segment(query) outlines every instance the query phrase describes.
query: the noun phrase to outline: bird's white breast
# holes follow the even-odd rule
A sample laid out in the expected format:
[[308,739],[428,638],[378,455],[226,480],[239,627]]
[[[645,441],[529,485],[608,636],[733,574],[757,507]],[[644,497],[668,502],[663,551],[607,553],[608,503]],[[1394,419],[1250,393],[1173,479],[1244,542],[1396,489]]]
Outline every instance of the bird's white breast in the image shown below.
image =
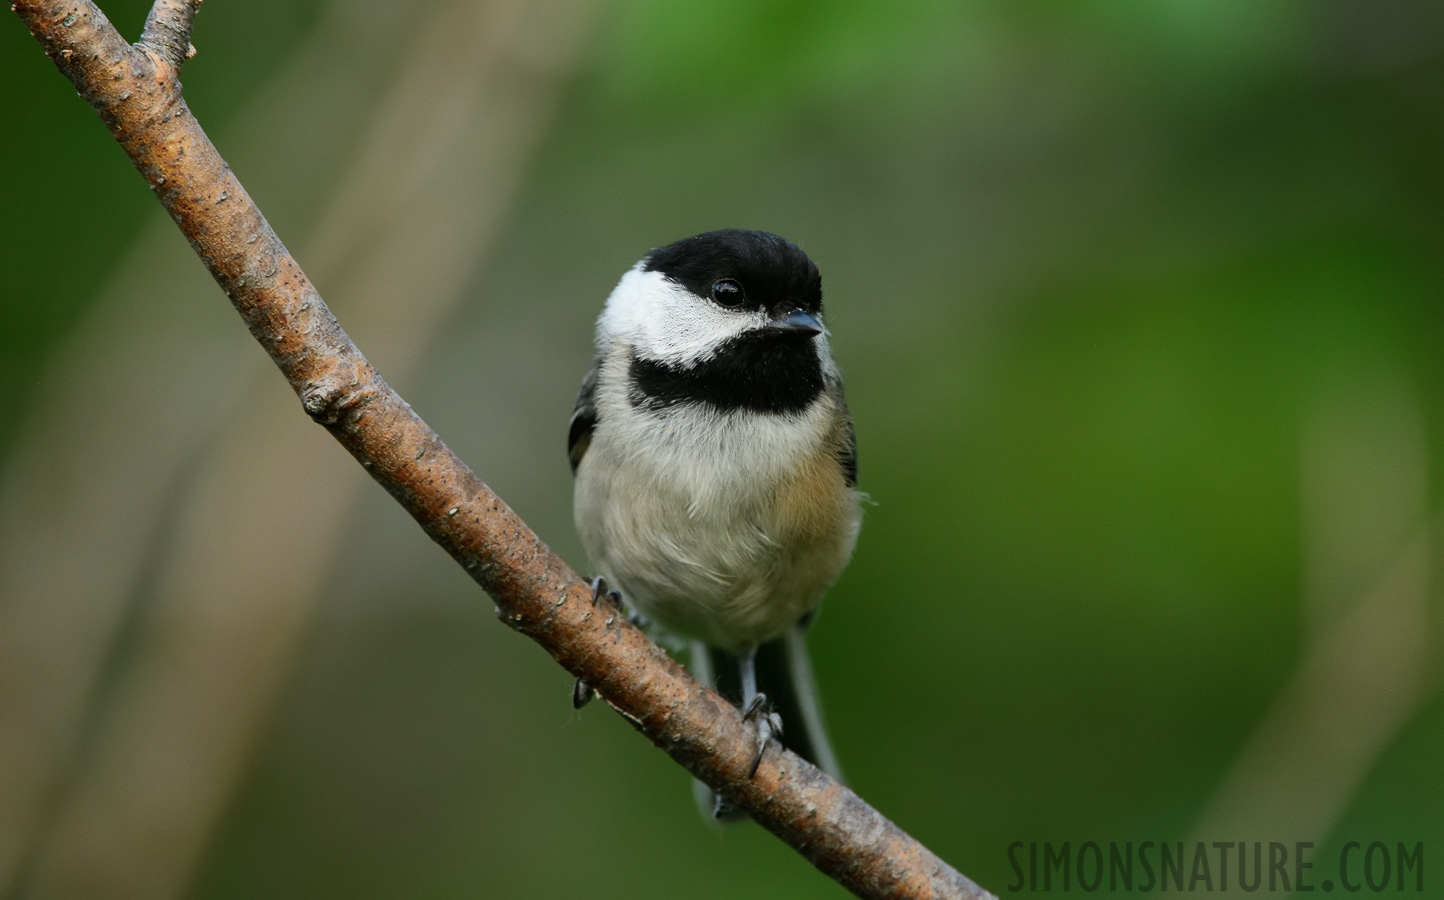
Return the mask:
[[646,616],[679,635],[739,648],[774,637],[813,607],[844,566],[855,541],[858,523],[856,494],[844,483],[832,438],[839,403],[827,394],[795,416],[719,411],[703,405],[681,404],[659,411],[633,408],[627,395],[625,373],[631,350],[619,347],[604,357],[597,399],[598,426],[577,472],[575,513],[585,546],[602,573]]

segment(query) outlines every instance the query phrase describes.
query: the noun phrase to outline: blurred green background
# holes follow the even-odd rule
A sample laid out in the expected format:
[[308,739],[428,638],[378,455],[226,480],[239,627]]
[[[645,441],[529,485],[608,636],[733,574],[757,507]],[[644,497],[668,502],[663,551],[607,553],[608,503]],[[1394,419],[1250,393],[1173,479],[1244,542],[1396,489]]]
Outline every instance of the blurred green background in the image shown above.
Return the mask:
[[[801,243],[822,268],[834,350],[847,376],[869,506],[858,551],[811,633],[833,737],[853,788],[958,868],[999,894],[1016,880],[1006,854],[1012,841],[1316,841],[1320,882],[1344,841],[1424,842],[1431,885],[1444,844],[1438,557],[1444,326],[1444,6],[1427,0],[1163,0],[1153,3],[549,0],[539,3],[211,0],[200,13],[185,81],[190,106],[358,342],[416,409],[562,554],[587,571],[572,525],[563,433],[603,298],[646,249],[712,227],[762,227]],[[8,163],[0,176],[0,896],[259,897],[835,897],[843,892],[754,825],[718,831],[697,820],[685,774],[600,704],[574,714],[565,672],[493,619],[491,604],[302,413],[115,144],[13,18],[0,32]],[[134,39],[148,4],[107,0],[106,13]]]

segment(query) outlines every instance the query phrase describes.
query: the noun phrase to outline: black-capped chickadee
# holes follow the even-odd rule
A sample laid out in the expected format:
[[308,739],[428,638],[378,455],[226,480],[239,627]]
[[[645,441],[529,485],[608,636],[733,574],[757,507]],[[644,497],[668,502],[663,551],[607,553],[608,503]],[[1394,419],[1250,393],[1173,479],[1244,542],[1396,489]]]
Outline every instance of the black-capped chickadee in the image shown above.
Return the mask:
[[[854,431],[822,321],[821,277],[805,252],[777,235],[744,229],[702,233],[650,252],[622,277],[598,319],[595,359],[583,382],[569,428],[569,455],[575,478],[574,517],[586,550],[602,576],[645,621],[688,643],[693,672],[741,707],[759,729],[758,762],[770,735],[788,722],[788,746],[836,776],[839,768],[825,735],[802,630],[852,554],[860,523]],[[578,704],[589,695],[579,683]]]

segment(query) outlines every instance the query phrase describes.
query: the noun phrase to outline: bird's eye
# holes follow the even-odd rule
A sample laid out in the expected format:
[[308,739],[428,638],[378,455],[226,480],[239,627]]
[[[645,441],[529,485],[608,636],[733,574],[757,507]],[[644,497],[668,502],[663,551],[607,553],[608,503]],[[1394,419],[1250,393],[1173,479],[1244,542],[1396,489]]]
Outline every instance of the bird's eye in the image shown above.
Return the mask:
[[712,297],[715,302],[724,307],[738,307],[745,301],[745,294],[740,283],[734,280],[724,279],[715,283],[712,289]]

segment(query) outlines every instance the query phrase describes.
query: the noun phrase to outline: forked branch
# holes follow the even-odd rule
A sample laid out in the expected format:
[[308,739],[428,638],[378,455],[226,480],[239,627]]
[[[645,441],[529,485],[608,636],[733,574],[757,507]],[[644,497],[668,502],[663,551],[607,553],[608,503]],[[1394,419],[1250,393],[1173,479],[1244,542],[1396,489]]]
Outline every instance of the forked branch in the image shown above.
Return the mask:
[[566,670],[588,682],[616,710],[674,759],[854,893],[866,897],[991,897],[843,786],[790,752],[772,747],[752,777],[756,735],[735,708],[699,682],[607,604],[593,605],[589,587],[462,463],[381,377],[353,344],[188,110],[181,93],[179,69],[192,52],[189,32],[200,0],[157,0],[137,45],[127,44],[90,0],[17,0],[13,7],[55,63],[102,118],[300,398],[305,411],[332,434],[415,519],[494,598],[500,619],[541,644]]

